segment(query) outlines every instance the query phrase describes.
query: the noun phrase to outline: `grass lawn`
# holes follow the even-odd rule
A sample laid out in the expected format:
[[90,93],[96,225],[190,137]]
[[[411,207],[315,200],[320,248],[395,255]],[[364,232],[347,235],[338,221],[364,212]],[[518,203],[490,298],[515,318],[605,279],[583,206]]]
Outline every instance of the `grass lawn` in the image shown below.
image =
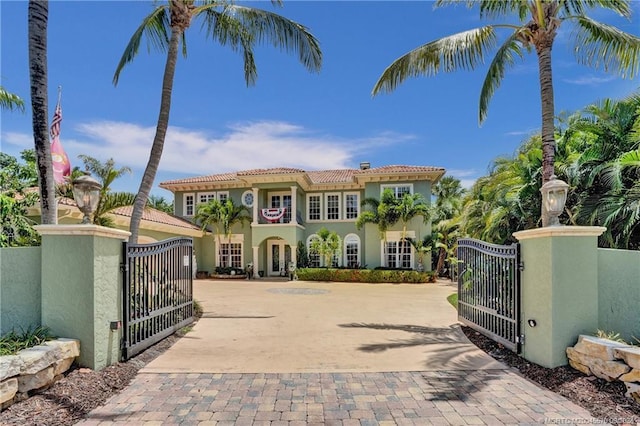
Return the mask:
[[447,297],[448,302],[455,308],[457,309],[458,301],[458,294],[456,293],[454,293]]

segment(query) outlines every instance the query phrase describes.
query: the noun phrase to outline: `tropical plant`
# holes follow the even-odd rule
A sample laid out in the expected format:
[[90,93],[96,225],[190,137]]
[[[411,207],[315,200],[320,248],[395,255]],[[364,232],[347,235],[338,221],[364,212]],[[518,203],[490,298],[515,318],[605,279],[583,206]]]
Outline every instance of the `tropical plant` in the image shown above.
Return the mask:
[[0,247],[29,246],[40,244],[39,235],[32,226],[36,223],[27,217],[28,209],[38,203],[38,191],[29,191],[37,182],[37,175],[33,158],[33,150],[24,150],[21,155],[24,163],[20,163],[15,157],[0,152],[0,214],[1,222]]
[[407,234],[407,225],[414,217],[422,217],[424,223],[427,223],[431,217],[431,210],[423,195],[419,193],[413,194],[405,194],[392,206],[396,213],[399,221],[402,225],[402,231],[401,238],[404,240]]
[[397,209],[393,206],[397,205],[398,201],[391,189],[385,189],[381,195],[380,200],[370,197],[363,199],[361,203],[363,207],[367,208],[362,211],[356,220],[355,224],[357,229],[359,230],[368,223],[377,225],[381,240],[386,240],[386,231],[400,220]]
[[25,110],[24,101],[18,96],[5,90],[1,85],[0,88],[0,109],[5,109],[10,111],[17,110],[24,112]]
[[310,246],[310,251],[316,253],[324,258],[324,264],[327,268],[333,265],[332,261],[339,251],[341,247],[341,239],[335,231],[330,231],[323,227],[316,232],[317,238],[312,239]]
[[135,194],[124,192],[112,192],[111,187],[113,181],[127,173],[131,173],[131,169],[127,165],[116,169],[115,162],[111,157],[104,163],[93,157],[82,154],[78,156],[83,162],[87,170],[93,174],[101,184],[100,197],[95,211],[93,217],[93,224],[109,227],[115,227],[114,221],[107,213],[117,208],[132,205],[135,198]]
[[298,241],[297,248],[297,254],[296,258],[297,264],[297,268],[305,268],[309,267],[310,263],[307,248],[303,241]]
[[[615,27],[598,22],[587,16],[586,12],[597,7],[611,10],[628,19],[631,15],[630,0],[523,0],[519,1],[471,0],[436,0],[436,7],[463,2],[470,7],[478,6],[481,18],[515,17],[520,20],[520,25],[506,24],[488,25],[449,36],[425,44],[400,57],[387,67],[371,91],[374,96],[382,92],[391,92],[407,78],[419,76],[433,76],[440,72],[452,72],[461,69],[474,69],[484,63],[485,56],[497,46],[498,35],[497,30],[504,29],[510,33],[497,49],[494,57],[489,66],[480,95],[479,108],[479,122],[483,122],[486,117],[490,100],[500,84],[508,68],[514,65],[516,59],[535,49],[538,61],[542,121],[541,132],[543,159],[542,164],[542,183],[548,182],[554,173],[554,161],[556,145],[554,130],[554,96],[553,92],[551,51],[559,29],[565,23],[574,23],[574,31],[570,33],[575,42],[574,51],[580,63],[609,71],[618,71],[622,77],[635,77],[640,61],[640,38],[622,31]],[[547,226],[547,218],[543,216],[543,226]]]
[[222,245],[221,241],[222,233],[220,228],[222,224],[221,212],[222,210],[222,203],[217,199],[212,199],[205,203],[198,204],[196,208],[196,213],[194,217],[195,222],[200,226],[203,233],[210,232],[210,227],[213,227],[217,239],[218,255],[219,264],[222,265],[221,249]]
[[48,0],[29,0],[28,7],[28,41],[30,86],[34,143],[37,160],[37,168],[39,179],[41,214],[41,220],[43,224],[57,224],[57,202],[55,196],[55,186],[49,137],[48,119],[47,42]]
[[173,214],[174,212],[174,206],[173,202],[166,201],[163,196],[150,195],[148,199],[147,205],[152,208],[166,213]]
[[433,248],[433,240],[431,236],[427,236],[422,239],[412,239],[414,238],[407,239],[414,249],[417,255],[418,259],[418,270],[424,270],[424,257],[432,252]]
[[451,176],[444,176],[441,180],[436,183],[432,190],[432,194],[437,197],[433,209],[433,227],[441,232],[434,232],[437,251],[436,269],[437,275],[442,275],[444,272],[445,263],[452,244],[456,243],[449,236],[452,230],[457,230],[459,224],[452,220],[462,212],[462,198],[466,191],[463,188],[459,179]]
[[[167,54],[162,86],[159,117],[149,159],[135,201],[130,228],[131,233],[130,241],[136,242],[143,210],[153,184],[162,154],[169,119],[174,76],[180,47],[185,57],[187,52],[185,31],[189,28],[193,19],[199,19],[203,21],[202,29],[215,41],[236,51],[240,51],[243,56],[245,81],[248,86],[255,84],[257,77],[257,71],[253,51],[256,44],[269,43],[288,52],[297,53],[300,61],[309,71],[316,71],[320,69],[322,57],[318,42],[304,26],[271,12],[243,6],[236,5],[233,0],[170,0],[165,4],[157,5],[133,34],[118,64],[112,81],[117,85],[122,69],[136,57],[143,37],[147,38],[149,46]],[[279,0],[272,0],[273,5],[279,5],[283,3]]]
[[230,197],[223,202],[221,202],[220,215],[222,230],[228,241],[228,266],[232,267],[232,253],[231,249],[232,229],[235,225],[239,224],[243,227],[245,223],[251,222],[252,218],[249,214],[250,212],[246,206],[242,205],[236,205]]

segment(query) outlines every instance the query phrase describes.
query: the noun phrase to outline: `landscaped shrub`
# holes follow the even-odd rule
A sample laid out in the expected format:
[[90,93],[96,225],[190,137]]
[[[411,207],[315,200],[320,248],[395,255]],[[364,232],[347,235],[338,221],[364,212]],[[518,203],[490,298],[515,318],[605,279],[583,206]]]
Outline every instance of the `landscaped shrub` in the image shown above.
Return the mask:
[[23,349],[39,345],[48,340],[51,340],[55,338],[50,332],[48,327],[41,326],[33,329],[31,327],[21,333],[17,333],[13,330],[0,338],[0,356],[9,355],[13,355]]
[[430,283],[435,282],[436,276],[433,271],[421,272],[410,270],[389,270],[377,269],[373,270],[365,269],[346,269],[324,268],[304,268],[296,270],[298,279],[308,281],[324,281],[347,282],[386,283]]
[[240,268],[226,267],[216,267],[215,270],[215,274],[220,275],[232,275],[232,271],[233,271],[233,275],[238,275],[243,274],[246,272],[244,270]]

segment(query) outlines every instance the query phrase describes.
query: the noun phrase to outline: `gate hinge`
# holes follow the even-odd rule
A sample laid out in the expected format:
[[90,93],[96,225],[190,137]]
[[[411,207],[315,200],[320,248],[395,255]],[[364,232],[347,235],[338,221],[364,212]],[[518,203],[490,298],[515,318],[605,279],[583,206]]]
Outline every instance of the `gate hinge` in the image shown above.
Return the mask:
[[520,344],[524,344],[525,342],[525,335],[523,334],[521,335],[516,338],[516,342]]
[[523,271],[525,268],[524,262],[522,261],[520,261],[518,265],[518,267],[519,271]]
[[124,262],[125,263],[120,263],[120,271],[123,272],[127,272],[128,270],[128,263]]

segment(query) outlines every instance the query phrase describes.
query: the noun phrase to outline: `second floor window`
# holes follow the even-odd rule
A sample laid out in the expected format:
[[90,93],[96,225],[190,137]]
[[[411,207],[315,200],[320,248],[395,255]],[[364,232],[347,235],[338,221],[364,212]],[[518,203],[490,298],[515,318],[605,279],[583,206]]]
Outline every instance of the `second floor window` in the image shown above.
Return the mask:
[[310,221],[317,220],[321,220],[321,195],[309,195],[308,200],[308,220]]
[[185,194],[184,197],[184,215],[187,216],[193,216],[194,214],[195,202],[195,196],[192,194]]
[[381,185],[381,192],[387,189],[391,190],[394,194],[397,199],[401,199],[405,194],[413,194],[413,184],[399,184],[397,185]]
[[340,194],[326,194],[326,220],[340,220]]
[[359,212],[359,197],[357,193],[346,193],[345,196],[345,219],[357,219]]

